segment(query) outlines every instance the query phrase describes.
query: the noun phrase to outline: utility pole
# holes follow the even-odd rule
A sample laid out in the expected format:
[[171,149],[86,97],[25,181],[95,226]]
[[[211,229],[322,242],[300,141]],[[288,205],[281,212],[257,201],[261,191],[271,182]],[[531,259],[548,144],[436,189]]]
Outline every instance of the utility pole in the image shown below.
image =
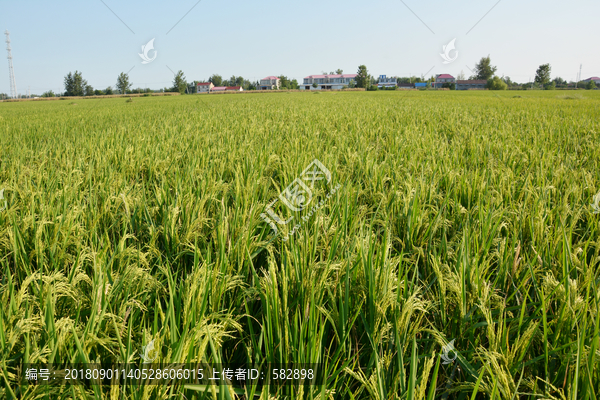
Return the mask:
[[6,39],[7,47],[6,47],[8,54],[7,59],[8,57],[9,65],[10,84],[11,96],[13,98],[17,98],[17,91],[12,60],[9,32],[8,30],[5,31]]

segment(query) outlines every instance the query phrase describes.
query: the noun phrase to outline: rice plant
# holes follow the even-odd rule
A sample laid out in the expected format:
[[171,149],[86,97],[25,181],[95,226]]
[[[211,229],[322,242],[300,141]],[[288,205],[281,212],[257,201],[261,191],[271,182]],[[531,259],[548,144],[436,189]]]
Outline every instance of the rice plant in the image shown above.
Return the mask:
[[[77,108],[62,102],[0,103],[0,185],[7,207],[0,212],[0,398],[7,399],[364,399],[597,399],[600,395],[600,253],[600,216],[591,205],[600,189],[600,95],[592,91],[576,97],[538,91],[520,93],[398,91],[394,92],[284,93],[257,95],[150,97],[78,100]],[[31,363],[138,363],[141,348],[153,340],[159,363],[315,363],[324,370],[324,382],[311,386],[207,386],[178,384],[160,386],[29,385],[17,374],[21,365]],[[320,201],[337,183],[341,187],[285,241],[286,227],[276,235],[259,215],[316,157],[331,171],[331,183],[315,189],[313,202]],[[452,341],[455,352],[444,352]]]

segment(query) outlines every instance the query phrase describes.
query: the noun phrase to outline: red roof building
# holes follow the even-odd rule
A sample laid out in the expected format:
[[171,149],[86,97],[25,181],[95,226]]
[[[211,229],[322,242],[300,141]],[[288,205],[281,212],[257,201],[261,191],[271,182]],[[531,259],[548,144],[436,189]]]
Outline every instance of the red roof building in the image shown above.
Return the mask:
[[201,83],[197,83],[196,88],[197,88],[196,93],[209,93],[214,87],[214,85],[210,82],[199,82]]
[[280,78],[279,78],[275,76],[268,76],[268,77],[261,79],[260,82],[258,89],[261,90],[276,90],[280,89],[281,85]]
[[444,83],[454,83],[457,81],[456,80],[452,75],[448,74],[438,74],[437,76],[436,74],[435,82],[431,85],[435,88],[442,88]]

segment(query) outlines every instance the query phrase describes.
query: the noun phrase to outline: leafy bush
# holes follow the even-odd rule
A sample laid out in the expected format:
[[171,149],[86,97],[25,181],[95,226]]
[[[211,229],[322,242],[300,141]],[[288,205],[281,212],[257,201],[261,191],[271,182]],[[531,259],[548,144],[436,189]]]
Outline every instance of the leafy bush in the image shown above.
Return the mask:
[[500,77],[496,76],[492,78],[488,79],[487,83],[485,87],[490,90],[505,90],[507,89],[507,85]]

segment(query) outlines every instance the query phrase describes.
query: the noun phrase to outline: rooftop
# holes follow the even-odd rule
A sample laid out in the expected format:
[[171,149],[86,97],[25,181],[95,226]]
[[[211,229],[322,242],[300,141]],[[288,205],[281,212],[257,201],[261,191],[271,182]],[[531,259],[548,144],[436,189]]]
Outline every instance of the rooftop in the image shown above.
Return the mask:
[[354,78],[358,75],[356,74],[334,74],[332,75],[311,75],[304,78],[305,79],[309,79],[314,78],[312,79],[331,78]]
[[268,77],[261,79],[264,80],[279,80],[281,79],[275,76],[268,76]]
[[436,78],[446,79],[451,78],[449,79],[454,79],[454,77],[452,75],[448,74],[439,74],[441,75],[437,75]]

